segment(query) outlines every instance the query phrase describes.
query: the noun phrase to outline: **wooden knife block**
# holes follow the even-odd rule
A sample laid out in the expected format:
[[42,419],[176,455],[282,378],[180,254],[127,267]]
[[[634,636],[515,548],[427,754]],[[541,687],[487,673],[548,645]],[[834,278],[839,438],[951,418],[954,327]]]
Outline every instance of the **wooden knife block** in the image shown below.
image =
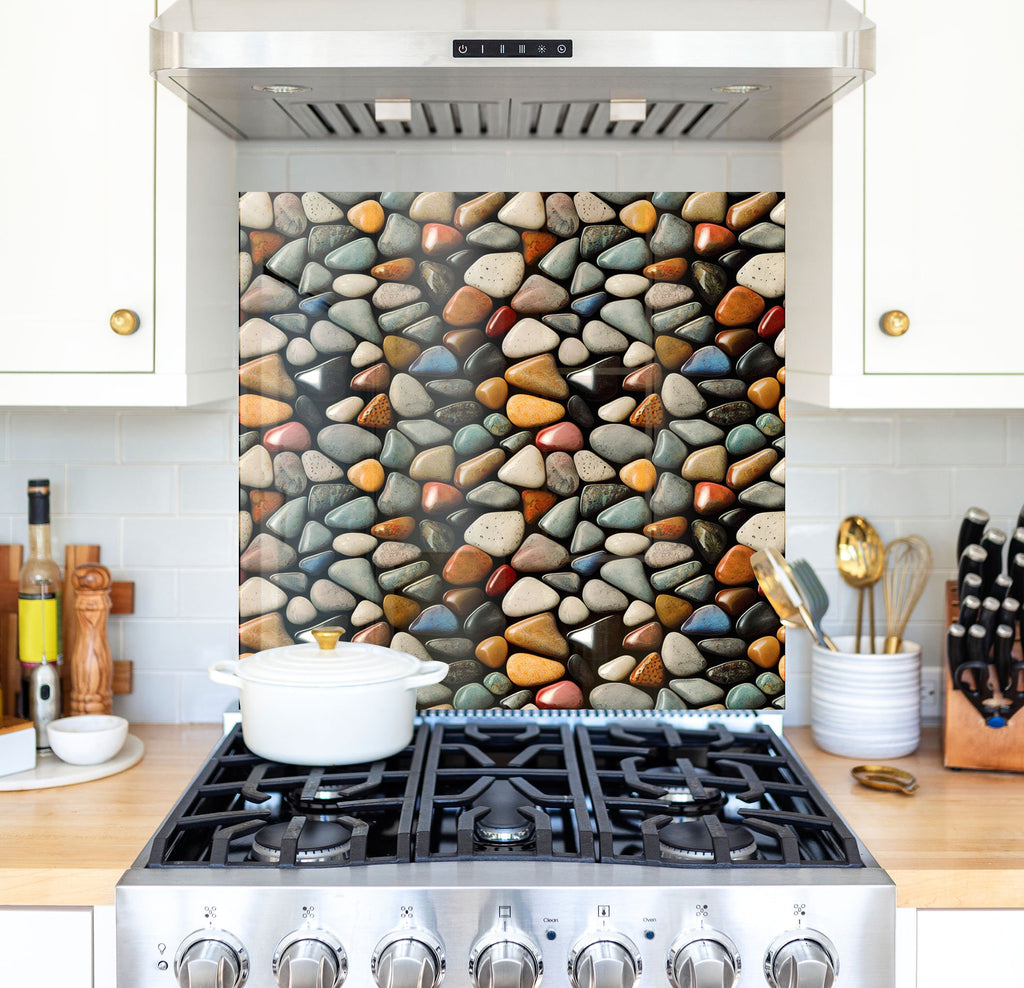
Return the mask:
[[[942,664],[946,685],[943,729],[944,735],[944,765],[948,768],[962,768],[1024,772],[1024,707],[1020,710],[1001,728],[990,728],[970,701],[961,691],[953,689],[952,680],[946,655],[943,648]],[[946,607],[947,627],[956,621],[959,610],[956,581],[946,581]],[[1012,652],[1015,658],[1021,658],[1021,643],[1019,633]]]
[[[1,715],[13,717],[21,684],[21,674],[18,652],[17,606],[18,602],[18,576],[23,560],[23,547],[19,545],[0,545],[0,686],[3,692]],[[100,547],[93,545],[69,545],[65,547],[64,582],[62,604],[63,662],[62,669],[62,695],[65,714],[69,713],[69,662],[77,631],[77,617],[75,605],[75,591],[70,578],[76,567],[84,563],[100,563]],[[131,614],[134,610],[134,582],[115,582],[110,586],[111,614]],[[117,695],[131,693],[132,664],[130,660],[113,661],[113,693]]]

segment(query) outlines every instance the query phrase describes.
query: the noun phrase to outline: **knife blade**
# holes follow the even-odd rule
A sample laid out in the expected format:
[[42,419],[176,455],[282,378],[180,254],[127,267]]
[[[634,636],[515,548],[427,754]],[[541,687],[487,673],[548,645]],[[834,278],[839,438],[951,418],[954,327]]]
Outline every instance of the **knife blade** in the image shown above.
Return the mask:
[[[969,507],[965,513],[959,530],[957,542],[957,559],[959,559],[967,545],[978,543],[986,526],[990,519],[989,513],[980,507]],[[1024,508],[1022,508],[1022,517],[1024,517]],[[1024,519],[1020,523],[1024,527]]]
[[985,586],[989,588],[993,585],[994,580],[1003,570],[1002,556],[1004,547],[1007,542],[1007,536],[1004,531],[994,528],[990,528],[985,531],[979,544],[988,553],[983,566],[982,575]]

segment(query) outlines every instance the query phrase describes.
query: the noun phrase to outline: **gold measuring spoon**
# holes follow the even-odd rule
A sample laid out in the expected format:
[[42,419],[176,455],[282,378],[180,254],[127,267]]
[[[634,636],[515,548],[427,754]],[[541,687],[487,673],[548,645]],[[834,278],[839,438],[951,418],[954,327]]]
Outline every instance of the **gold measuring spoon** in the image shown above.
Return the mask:
[[867,520],[860,516],[850,516],[841,521],[836,544],[836,557],[837,567],[844,581],[859,592],[858,596],[855,652],[859,652],[863,625],[863,607],[865,592],[868,598],[869,612],[869,652],[875,653],[875,628],[873,587],[883,575],[885,559],[884,545],[878,532]]
[[897,791],[907,795],[913,795],[920,787],[914,776],[910,773],[893,767],[878,765],[861,765],[851,769],[851,774],[858,782],[868,787],[886,791]]

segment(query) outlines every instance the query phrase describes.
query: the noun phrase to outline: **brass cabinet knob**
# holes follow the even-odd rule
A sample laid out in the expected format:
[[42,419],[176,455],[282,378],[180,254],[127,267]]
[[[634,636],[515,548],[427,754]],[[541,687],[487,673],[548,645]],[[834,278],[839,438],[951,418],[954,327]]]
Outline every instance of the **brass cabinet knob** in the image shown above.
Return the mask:
[[905,312],[898,310],[890,310],[883,315],[881,321],[881,328],[888,335],[896,337],[901,336],[908,331],[910,324],[909,316]]
[[133,334],[139,328],[139,318],[137,314],[130,310],[126,309],[118,309],[110,316],[110,327],[116,334],[124,336]]

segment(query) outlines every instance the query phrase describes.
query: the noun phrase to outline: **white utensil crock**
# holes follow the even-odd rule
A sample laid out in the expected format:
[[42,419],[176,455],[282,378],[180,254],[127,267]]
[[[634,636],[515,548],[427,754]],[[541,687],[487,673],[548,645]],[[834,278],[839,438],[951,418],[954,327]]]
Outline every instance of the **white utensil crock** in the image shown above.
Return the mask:
[[304,766],[355,764],[390,756],[407,746],[412,736],[417,688],[442,681],[449,669],[445,662],[427,661],[381,646],[341,642],[334,647],[308,643],[265,650],[237,660],[220,661],[208,667],[211,680],[239,689],[243,740],[253,752],[269,760]]

